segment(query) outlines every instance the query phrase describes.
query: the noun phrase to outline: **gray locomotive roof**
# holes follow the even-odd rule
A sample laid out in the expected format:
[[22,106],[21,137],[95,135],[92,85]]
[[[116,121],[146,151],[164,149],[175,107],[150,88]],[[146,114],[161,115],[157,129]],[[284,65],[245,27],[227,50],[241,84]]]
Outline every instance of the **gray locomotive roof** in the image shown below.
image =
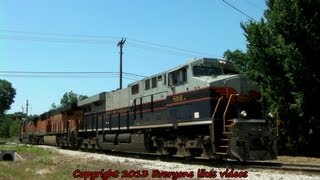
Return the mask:
[[170,72],[181,68],[189,64],[191,63],[189,62],[193,62],[198,60],[197,59],[193,59],[187,62],[177,66],[173,68],[166,71],[160,72],[156,74],[151,75],[142,79],[129,84],[128,83],[128,87],[129,87],[136,84],[140,81],[147,80],[145,79],[150,79],[151,77],[155,77],[159,75],[163,75],[162,74]]
[[106,92],[102,92],[102,93],[97,94],[93,96],[91,96],[78,102],[78,106],[80,106],[78,107],[86,105],[96,102],[103,101],[105,100],[105,96]]
[[147,80],[145,79],[150,79],[152,77],[156,77],[156,76],[164,74],[170,72],[177,70],[190,64],[191,64],[203,61],[203,60],[207,59],[219,61],[227,61],[223,59],[213,58],[194,58],[190,60],[185,63],[179,65],[173,68],[166,71],[165,71],[155,74],[152,75],[142,79],[129,84],[128,83],[128,87],[129,87],[136,84],[140,81]]

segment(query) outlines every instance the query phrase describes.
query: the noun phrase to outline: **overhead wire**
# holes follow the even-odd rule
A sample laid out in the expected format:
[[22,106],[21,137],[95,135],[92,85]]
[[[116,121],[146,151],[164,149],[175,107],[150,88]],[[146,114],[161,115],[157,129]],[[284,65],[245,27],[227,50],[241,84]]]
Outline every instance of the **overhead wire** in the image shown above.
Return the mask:
[[248,0],[245,0],[246,3],[259,10],[263,12],[264,10],[260,7]]
[[[119,72],[45,72],[27,71],[0,71],[0,75],[7,74],[12,74],[33,75],[33,74],[38,75],[86,75],[90,76],[95,75],[119,75]],[[139,77],[147,77],[145,76],[131,73],[127,73],[123,72],[123,74],[130,76]]]
[[[0,77],[23,77],[42,78],[102,78],[119,77],[120,72],[45,72],[25,71],[0,71]],[[127,79],[134,80],[139,80],[146,77],[146,76],[130,73],[123,72],[123,77]]]
[[[4,74],[2,73],[9,74],[119,74],[119,72],[112,72],[100,71],[102,72],[96,71],[82,71],[78,72],[70,71],[6,71],[0,70],[0,74]],[[145,77],[147,76],[131,73],[123,72],[123,74],[125,74],[140,77]]]
[[148,76],[140,75],[132,73],[123,72],[123,74],[130,75],[131,75],[144,78]]
[[[49,42],[64,43],[80,43],[103,44],[115,44],[120,37],[110,36],[83,35],[68,34],[60,33],[33,32],[27,31],[10,30],[6,29],[0,29],[0,32],[20,34],[28,34],[26,35],[0,35],[0,39],[24,40],[31,41]],[[17,71],[0,71],[0,76],[13,77],[34,77],[69,78],[98,78],[111,77],[111,75],[115,76],[119,74],[118,72],[39,72]],[[127,42],[127,46],[151,51],[156,52],[174,55],[181,56],[201,56],[205,55],[214,57],[214,55],[207,53],[195,51],[188,50],[171,46],[139,40],[131,38],[127,38],[134,42]],[[136,80],[147,77],[146,76],[123,72],[124,78]],[[100,76],[93,77],[92,75],[89,77],[88,74],[99,74]],[[79,74],[75,77],[74,74]],[[69,75],[73,73],[73,76]],[[101,74],[105,74],[102,77]],[[79,76],[80,73],[82,76]],[[83,76],[84,74],[87,76]]]
[[0,35],[0,39],[6,39],[21,40],[36,41],[45,42],[49,42],[66,43],[79,43],[96,44],[113,44],[117,42],[115,41],[97,40],[87,39],[67,39],[49,38],[41,37],[23,36],[16,36]]
[[[121,37],[111,36],[105,36],[83,35],[66,34],[58,33],[48,33],[40,32],[20,31],[14,30],[0,29],[0,32],[12,33],[21,34],[25,34],[38,35],[38,36],[30,36],[4,35],[0,35],[0,39],[19,40],[38,41],[45,42],[68,43],[79,43],[100,44],[114,44],[118,41],[115,40]],[[145,41],[132,38],[125,38],[134,42],[132,43],[127,41],[126,45],[136,48],[162,53],[180,56],[204,56],[218,57],[209,53],[189,50],[172,46],[164,45],[156,43],[150,42]],[[77,37],[78,39],[72,38],[56,38],[60,36],[67,37]],[[49,37],[38,37],[41,35],[51,36]],[[80,39],[78,38],[87,38],[85,39]]]
[[74,37],[78,37],[95,38],[101,38],[118,39],[122,37],[114,36],[104,36],[90,35],[74,34],[57,33],[38,32],[25,31],[13,30],[4,29],[0,29],[0,32],[6,32],[13,33],[26,34],[41,35],[58,36]]
[[223,2],[235,10],[242,14],[248,18],[253,21],[257,21],[256,20],[241,10],[230,3],[224,0],[221,1]]
[[140,43],[148,44],[154,46],[170,49],[178,50],[179,51],[186,52],[194,54],[203,54],[211,56],[212,56],[214,55],[204,52],[197,51],[182,49],[184,48],[179,48],[172,46],[164,45],[156,43],[149,42],[135,39],[129,38],[129,40],[134,41]]
[[[4,77],[21,78],[48,78],[65,79],[88,79],[111,78],[117,78],[120,77],[115,75],[101,76],[73,76],[67,75],[69,76],[63,75],[65,76],[57,75],[41,75],[19,74],[6,74],[4,75],[0,75],[0,77]],[[132,77],[124,75],[123,78],[126,79],[137,81],[135,80],[141,80],[138,78]]]
[[186,56],[190,57],[191,56],[199,56],[199,54],[195,55],[197,54],[191,54],[180,52],[168,50],[155,47],[147,46],[139,44],[131,43],[128,42],[127,45],[128,46],[135,48],[148,50],[150,51],[163,53],[168,54],[180,56]]
[[65,71],[4,71],[0,70],[0,73],[15,73],[22,74],[20,73],[25,74],[115,74],[120,72],[90,72],[88,71],[84,72],[86,71],[81,72]]

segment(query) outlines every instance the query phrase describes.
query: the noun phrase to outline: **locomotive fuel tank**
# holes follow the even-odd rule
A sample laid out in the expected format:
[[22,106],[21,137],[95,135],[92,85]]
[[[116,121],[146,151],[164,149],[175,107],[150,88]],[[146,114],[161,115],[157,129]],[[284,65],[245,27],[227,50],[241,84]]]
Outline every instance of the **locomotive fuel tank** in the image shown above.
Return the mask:
[[51,145],[55,145],[53,146],[57,145],[57,137],[54,135],[47,135],[45,136],[44,137],[44,144]]

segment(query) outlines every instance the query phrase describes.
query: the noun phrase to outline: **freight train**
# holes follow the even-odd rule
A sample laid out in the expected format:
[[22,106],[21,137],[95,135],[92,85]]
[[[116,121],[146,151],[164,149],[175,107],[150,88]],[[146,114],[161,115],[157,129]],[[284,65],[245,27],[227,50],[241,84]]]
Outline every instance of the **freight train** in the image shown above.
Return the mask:
[[179,156],[189,158],[201,157],[206,158],[230,158],[242,161],[253,160],[265,160],[277,158],[276,137],[272,130],[268,125],[262,101],[262,96],[250,81],[240,74],[234,64],[229,61],[212,58],[201,58],[192,60],[175,68],[162,72],[132,83],[125,88],[107,92],[103,92],[62,108],[43,113],[35,123],[23,122],[21,128],[20,139],[26,143],[55,145],[65,147],[133,152],[138,153],[152,153],[167,156]]

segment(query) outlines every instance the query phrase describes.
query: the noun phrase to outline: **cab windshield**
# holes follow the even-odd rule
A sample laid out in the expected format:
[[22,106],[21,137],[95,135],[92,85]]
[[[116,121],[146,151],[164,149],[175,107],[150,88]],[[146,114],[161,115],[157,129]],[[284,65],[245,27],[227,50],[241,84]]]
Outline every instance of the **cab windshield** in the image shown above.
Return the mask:
[[203,76],[222,75],[222,69],[220,67],[216,67],[200,66],[194,66],[193,68],[193,72],[194,76]]
[[218,67],[214,66],[194,66],[193,68],[193,72],[194,76],[216,76],[224,74],[238,74],[240,73],[236,70],[229,67],[227,68]]

